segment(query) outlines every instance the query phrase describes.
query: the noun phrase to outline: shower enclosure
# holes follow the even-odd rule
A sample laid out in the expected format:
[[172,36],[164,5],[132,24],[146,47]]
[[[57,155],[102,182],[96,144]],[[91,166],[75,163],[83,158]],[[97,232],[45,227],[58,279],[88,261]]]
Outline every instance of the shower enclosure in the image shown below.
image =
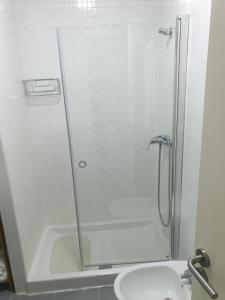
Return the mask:
[[112,24],[71,27],[60,27],[57,31],[65,106],[65,111],[68,129],[77,219],[71,239],[73,243],[79,244],[80,266],[107,268],[113,265],[152,261],[167,260],[175,257],[178,250],[179,228],[179,208],[181,192],[181,184],[185,86],[188,32],[188,16],[183,16],[165,24],[147,23]]

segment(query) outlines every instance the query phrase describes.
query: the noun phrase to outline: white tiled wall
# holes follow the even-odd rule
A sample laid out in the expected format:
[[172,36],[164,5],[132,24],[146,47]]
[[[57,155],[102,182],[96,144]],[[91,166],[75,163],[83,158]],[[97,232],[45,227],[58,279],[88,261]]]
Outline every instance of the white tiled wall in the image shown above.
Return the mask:
[[70,8],[87,9],[107,7],[115,7],[134,6],[138,7],[143,6],[150,6],[162,4],[168,7],[176,5],[191,3],[191,0],[52,0],[44,0],[46,1],[40,0],[14,0],[15,4],[18,8],[39,8],[43,9],[50,8]]
[[187,94],[186,113],[185,131],[184,152],[183,183],[181,218],[180,247],[180,258],[186,258],[194,254],[195,225],[198,190],[198,182],[200,162],[201,141],[202,127],[202,121],[204,105],[204,97],[206,70],[208,43],[209,28],[210,18],[211,0],[194,0],[192,6],[191,30],[188,72]]
[[[0,205],[5,230],[9,234],[7,237],[11,251],[15,255],[12,259],[12,267],[20,279],[24,276],[23,271],[23,263],[27,274],[29,271],[35,250],[39,241],[42,229],[42,217],[40,199],[36,187],[36,178],[33,169],[33,161],[31,145],[30,131],[28,121],[27,110],[24,98],[20,65],[14,22],[14,13],[10,6],[10,1],[0,1],[0,63],[1,67],[0,74],[0,136],[2,149],[0,154],[4,153],[4,160],[1,156],[1,161],[5,160],[8,179],[11,194],[1,194]],[[18,290],[23,289],[18,279],[17,286]],[[20,245],[22,248],[23,257],[20,257]],[[13,252],[15,248],[19,251],[17,253]],[[18,229],[19,239],[16,235]]]

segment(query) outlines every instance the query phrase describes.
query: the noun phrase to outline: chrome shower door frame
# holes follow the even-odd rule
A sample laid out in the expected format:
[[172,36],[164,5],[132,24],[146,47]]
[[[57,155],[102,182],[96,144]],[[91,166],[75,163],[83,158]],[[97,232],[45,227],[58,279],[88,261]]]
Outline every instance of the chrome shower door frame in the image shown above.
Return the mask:
[[[182,177],[183,155],[184,132],[185,116],[186,83],[188,48],[189,26],[189,15],[176,16],[175,66],[174,67],[174,88],[173,111],[172,149],[171,188],[171,206],[170,215],[171,219],[170,230],[170,248],[169,259],[177,259],[179,254],[180,224],[181,205],[182,187]],[[74,169],[73,158],[73,146],[71,142],[71,132],[67,101],[66,84],[63,78],[63,72],[62,59],[59,28],[57,28],[57,37],[62,86],[66,122],[70,153],[71,169],[75,202],[75,206],[77,221],[77,227],[79,243],[79,248],[81,263],[84,267],[84,259],[82,253],[81,230],[79,217],[79,206],[77,198],[76,188],[75,184],[76,180],[76,173]],[[130,262],[134,264],[143,262],[143,261]],[[165,262],[165,259],[160,260]],[[129,263],[122,263],[125,265]]]
[[176,17],[176,34],[175,55],[174,78],[174,93],[173,116],[172,150],[172,168],[171,172],[172,182],[172,190],[171,221],[170,248],[171,252],[170,255],[171,259],[178,259],[179,255],[180,233],[181,208],[182,190],[183,157],[184,141],[185,115],[186,89],[187,70],[189,37],[189,31],[190,15],[180,15]]

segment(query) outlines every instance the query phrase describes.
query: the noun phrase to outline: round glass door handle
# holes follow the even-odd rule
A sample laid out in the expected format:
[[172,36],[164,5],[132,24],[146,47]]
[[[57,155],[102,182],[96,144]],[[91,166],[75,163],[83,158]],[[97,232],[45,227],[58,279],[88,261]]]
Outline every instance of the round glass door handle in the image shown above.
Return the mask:
[[80,162],[79,160],[78,166],[81,168],[86,168],[87,164],[86,161],[82,160]]

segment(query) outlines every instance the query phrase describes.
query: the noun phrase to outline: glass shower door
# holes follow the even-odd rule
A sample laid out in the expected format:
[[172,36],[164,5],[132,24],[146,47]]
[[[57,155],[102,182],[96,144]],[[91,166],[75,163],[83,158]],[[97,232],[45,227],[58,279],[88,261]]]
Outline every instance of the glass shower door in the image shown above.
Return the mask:
[[[163,224],[162,219],[167,223],[169,214],[169,162],[170,144],[150,143],[153,137],[160,135],[172,137],[175,35],[169,36],[157,33],[162,25],[146,23],[144,24],[128,24],[67,27],[58,29],[59,44],[67,119],[69,132],[74,177],[82,266],[95,266],[164,260],[170,258],[170,224]],[[161,149],[160,164],[160,189],[159,186],[159,149]],[[175,27],[175,24],[167,23],[165,27]],[[161,209],[161,220],[159,216],[159,205]]]

